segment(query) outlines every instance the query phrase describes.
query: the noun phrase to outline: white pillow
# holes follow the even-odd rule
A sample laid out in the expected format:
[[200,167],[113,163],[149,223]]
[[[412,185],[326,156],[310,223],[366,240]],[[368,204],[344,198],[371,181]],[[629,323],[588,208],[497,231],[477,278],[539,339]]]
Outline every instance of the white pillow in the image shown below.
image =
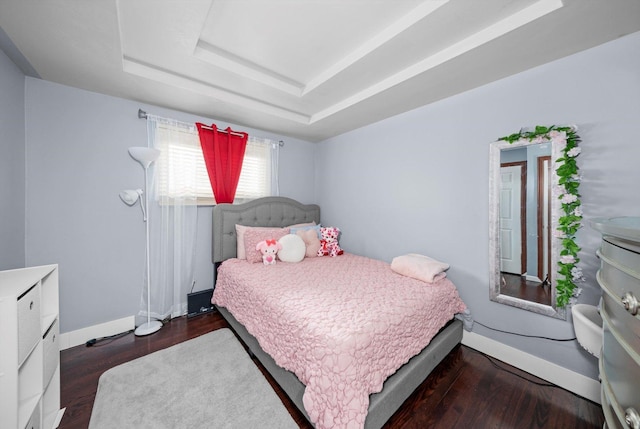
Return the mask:
[[286,234],[278,240],[282,246],[282,249],[278,251],[278,258],[284,262],[291,262],[295,263],[303,260],[306,252],[306,246],[303,239],[299,236],[294,234]]
[[417,279],[429,283],[434,283],[446,276],[445,271],[449,269],[449,264],[441,262],[423,255],[417,254],[407,254],[393,258],[391,265],[391,269],[399,274]]

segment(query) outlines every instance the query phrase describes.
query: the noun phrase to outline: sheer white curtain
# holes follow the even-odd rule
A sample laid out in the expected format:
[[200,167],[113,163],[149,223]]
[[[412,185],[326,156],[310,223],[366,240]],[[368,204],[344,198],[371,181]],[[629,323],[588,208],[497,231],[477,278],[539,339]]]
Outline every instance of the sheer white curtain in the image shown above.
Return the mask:
[[[195,271],[195,257],[197,230],[197,198],[195,185],[197,181],[196,157],[186,157],[178,164],[174,163],[168,165],[169,154],[177,147],[182,147],[193,141],[194,125],[155,116],[147,115],[148,146],[161,150],[160,158],[151,166],[154,170],[152,185],[149,190],[150,265],[151,291],[151,316],[160,320],[187,314],[187,295],[193,286]],[[146,316],[146,294],[142,293],[140,315]],[[170,196],[163,192],[158,192],[160,183],[165,188],[180,190]],[[193,150],[201,150],[198,146]],[[156,171],[164,173],[159,175]]]
[[271,178],[271,195],[278,196],[280,195],[279,186],[279,153],[282,142],[281,141],[277,142],[270,140],[266,140],[266,144],[269,146],[270,150]]
[[253,137],[249,136],[246,147],[242,169],[234,203],[242,203],[253,199],[271,195],[279,195],[278,171],[279,151],[279,143],[269,139]]
[[[205,165],[195,124],[168,119],[147,114],[148,146],[161,150],[161,155],[150,167],[149,173],[152,180],[149,190],[150,265],[151,289],[151,317],[161,320],[187,314],[187,295],[192,289],[195,273],[195,254],[197,234],[197,205],[211,205],[215,203]],[[248,142],[235,202],[241,202],[269,195],[279,195],[278,180],[279,142],[250,136]],[[147,316],[146,288],[142,294],[139,316]]]

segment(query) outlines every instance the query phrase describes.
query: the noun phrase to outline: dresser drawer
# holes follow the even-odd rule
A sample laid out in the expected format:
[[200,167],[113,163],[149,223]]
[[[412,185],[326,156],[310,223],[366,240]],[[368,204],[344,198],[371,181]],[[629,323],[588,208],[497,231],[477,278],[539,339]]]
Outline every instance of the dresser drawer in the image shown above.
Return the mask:
[[626,311],[620,304],[618,299],[605,293],[602,297],[602,302],[601,314],[604,313],[607,317],[609,329],[614,330],[617,335],[631,348],[640,354],[640,321]]
[[610,401],[620,409],[624,410],[631,407],[640,410],[640,383],[636,382],[640,379],[640,355],[635,351],[631,349],[625,349],[622,342],[614,336],[614,333],[610,330],[605,312],[603,331],[603,353],[601,357],[601,370],[605,373],[600,376],[607,380],[612,392],[613,396]]
[[601,252],[607,257],[617,261],[624,266],[634,270],[638,270],[640,266],[640,247],[638,243],[611,236],[604,236],[601,247]]
[[47,387],[59,363],[59,358],[60,354],[59,349],[59,326],[57,318],[56,320],[50,328],[43,339],[43,347],[44,363],[43,372],[44,376],[43,381],[43,388]]
[[598,253],[601,259],[603,274],[608,275],[610,274],[616,276],[624,274],[622,277],[615,277],[620,283],[620,288],[624,288],[627,291],[631,291],[640,295],[640,254],[635,251],[640,250],[637,246],[623,240],[612,237],[605,237]]
[[39,283],[34,286],[18,299],[17,307],[18,319],[18,362],[21,364],[41,338],[41,329],[40,322],[41,318],[40,311],[40,285]]
[[[597,274],[597,279],[605,294],[611,295],[613,300],[623,307],[623,297],[628,300],[632,301],[635,299],[640,300],[640,264],[636,267],[628,267],[620,261],[611,258],[611,251],[604,244],[598,254],[601,260],[601,267]],[[635,318],[640,325],[640,310],[636,310]],[[617,249],[623,253],[630,253],[621,249]],[[632,311],[628,313],[632,316]]]

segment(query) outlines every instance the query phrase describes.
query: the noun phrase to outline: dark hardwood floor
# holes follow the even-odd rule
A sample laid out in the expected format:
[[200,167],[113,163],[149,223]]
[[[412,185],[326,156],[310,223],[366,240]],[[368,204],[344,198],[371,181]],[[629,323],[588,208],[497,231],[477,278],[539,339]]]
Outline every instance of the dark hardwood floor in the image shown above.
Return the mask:
[[[557,387],[549,386],[543,381],[464,346],[460,345],[454,349],[386,424],[383,428],[475,428],[601,428],[605,420],[600,406]],[[88,426],[99,377],[106,370],[125,362],[228,325],[218,313],[210,313],[189,319],[183,317],[172,320],[158,332],[148,337],[135,337],[132,333],[116,338],[99,341],[92,347],[78,346],[61,352],[61,404],[66,410],[60,425],[61,429],[83,429]],[[301,428],[313,428],[266,373],[266,377],[272,385],[293,417]],[[265,373],[264,368],[257,362],[259,368]]]
[[548,284],[543,285],[541,282],[529,281],[524,277],[519,275],[502,272],[501,274],[503,283],[501,284],[500,293],[506,295],[546,305],[551,305],[551,292]]

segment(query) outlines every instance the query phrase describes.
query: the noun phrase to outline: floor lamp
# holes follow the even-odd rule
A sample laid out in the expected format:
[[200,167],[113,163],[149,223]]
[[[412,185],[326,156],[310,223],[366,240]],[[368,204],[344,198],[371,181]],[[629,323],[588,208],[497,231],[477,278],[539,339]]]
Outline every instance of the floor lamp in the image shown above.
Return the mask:
[[144,179],[145,177],[144,189],[128,190],[120,192],[120,197],[125,204],[132,206],[139,200],[141,205],[145,227],[146,244],[145,261],[146,277],[147,299],[147,322],[139,326],[135,330],[135,335],[140,336],[148,335],[157,332],[162,326],[162,322],[157,320],[151,321],[150,285],[149,234],[148,209],[148,167],[161,155],[159,150],[146,147],[132,147],[128,149],[130,156],[140,163],[144,169]]

